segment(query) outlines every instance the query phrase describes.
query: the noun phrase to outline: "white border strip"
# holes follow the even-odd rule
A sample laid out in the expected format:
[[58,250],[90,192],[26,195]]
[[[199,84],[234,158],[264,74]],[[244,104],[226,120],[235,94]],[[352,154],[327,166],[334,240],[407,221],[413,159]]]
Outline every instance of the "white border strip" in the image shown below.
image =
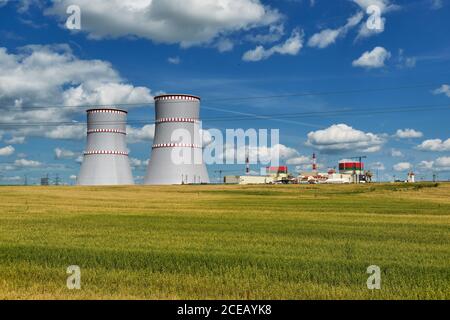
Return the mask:
[[166,144],[156,144],[151,147],[154,148],[172,148],[177,147],[194,148],[202,148],[202,146],[194,144],[187,144],[173,143],[170,143]]
[[128,156],[128,153],[126,152],[113,151],[103,150],[97,150],[93,151],[88,151],[84,152],[84,155],[117,155]]
[[187,95],[162,95],[164,96],[159,96],[154,98],[155,101],[159,101],[174,100],[195,101],[200,101],[200,98],[198,97]]
[[195,123],[199,123],[200,121],[199,119],[191,118],[161,118],[157,120],[156,119],[155,123],[159,123],[176,122],[182,122]]
[[126,132],[121,130],[113,129],[92,129],[87,131],[87,134],[98,133],[115,133],[122,134],[126,135]]
[[127,112],[123,110],[115,109],[90,109],[92,110],[87,110],[87,113],[105,113],[122,114],[127,114]]

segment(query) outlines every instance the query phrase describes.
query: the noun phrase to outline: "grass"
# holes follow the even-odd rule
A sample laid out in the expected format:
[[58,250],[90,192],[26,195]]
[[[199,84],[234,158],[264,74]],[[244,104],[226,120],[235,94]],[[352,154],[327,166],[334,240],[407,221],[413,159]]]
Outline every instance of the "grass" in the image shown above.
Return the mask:
[[[5,299],[395,299],[450,299],[450,184],[426,184],[261,186],[73,187],[0,187],[0,298]],[[68,290],[66,286],[66,268],[70,265],[80,265],[82,290]],[[382,272],[382,290],[367,290],[368,265],[379,265]]]

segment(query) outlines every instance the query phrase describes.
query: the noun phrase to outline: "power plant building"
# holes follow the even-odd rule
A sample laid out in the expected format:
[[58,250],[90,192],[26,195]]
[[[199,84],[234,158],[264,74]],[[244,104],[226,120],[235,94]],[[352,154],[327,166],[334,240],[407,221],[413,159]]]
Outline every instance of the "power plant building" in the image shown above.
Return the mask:
[[203,160],[203,148],[200,130],[200,121],[199,117],[200,107],[200,98],[196,96],[183,94],[169,94],[155,97],[155,136],[146,176],[143,184],[152,185],[192,184],[209,183],[209,179],[207,170]]
[[77,181],[77,185],[130,185],[134,184],[128,156],[128,152],[126,142],[126,131],[127,111],[111,108],[109,109],[95,109],[87,110],[87,139],[86,148]]

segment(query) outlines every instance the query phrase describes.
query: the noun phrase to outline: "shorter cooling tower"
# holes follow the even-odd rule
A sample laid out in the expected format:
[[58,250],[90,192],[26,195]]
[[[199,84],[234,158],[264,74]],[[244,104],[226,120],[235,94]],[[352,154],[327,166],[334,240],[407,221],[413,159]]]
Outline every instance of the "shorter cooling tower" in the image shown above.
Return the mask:
[[127,112],[122,110],[114,109],[92,109],[87,111],[87,142],[81,167],[77,180],[77,185],[130,185],[134,184],[128,156],[128,152],[126,142],[126,130]]
[[[170,94],[155,97],[155,136],[147,172],[144,184],[158,185],[177,184],[190,184],[209,183],[209,179],[207,170],[203,160],[202,140],[200,134],[200,122],[199,118],[200,98],[195,96],[183,94]],[[185,139],[180,139],[180,133]],[[185,160],[180,162],[180,158]]]

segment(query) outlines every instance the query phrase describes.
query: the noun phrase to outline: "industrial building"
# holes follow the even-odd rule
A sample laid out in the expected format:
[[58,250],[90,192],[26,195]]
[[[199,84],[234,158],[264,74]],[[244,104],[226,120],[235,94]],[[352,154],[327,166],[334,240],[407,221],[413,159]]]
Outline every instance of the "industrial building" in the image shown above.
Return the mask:
[[240,176],[224,176],[224,184],[240,184],[244,185],[253,184],[282,184],[295,183],[295,178],[291,176],[288,172],[288,166],[280,166],[276,167],[265,167],[266,175],[250,175],[248,174]]
[[87,110],[87,141],[83,159],[79,174],[77,180],[77,185],[130,185],[134,184],[128,156],[128,152],[126,142],[126,129],[127,113],[126,111],[113,108],[107,109],[93,109]]
[[[207,170],[203,160],[203,152],[202,139],[200,133],[200,121],[199,117],[200,107],[200,97],[184,94],[168,94],[155,97],[155,136],[144,184],[152,185],[195,184],[209,183],[209,178]],[[179,133],[187,132],[189,141],[179,141]],[[174,156],[182,154],[185,160],[180,163],[174,162]]]

